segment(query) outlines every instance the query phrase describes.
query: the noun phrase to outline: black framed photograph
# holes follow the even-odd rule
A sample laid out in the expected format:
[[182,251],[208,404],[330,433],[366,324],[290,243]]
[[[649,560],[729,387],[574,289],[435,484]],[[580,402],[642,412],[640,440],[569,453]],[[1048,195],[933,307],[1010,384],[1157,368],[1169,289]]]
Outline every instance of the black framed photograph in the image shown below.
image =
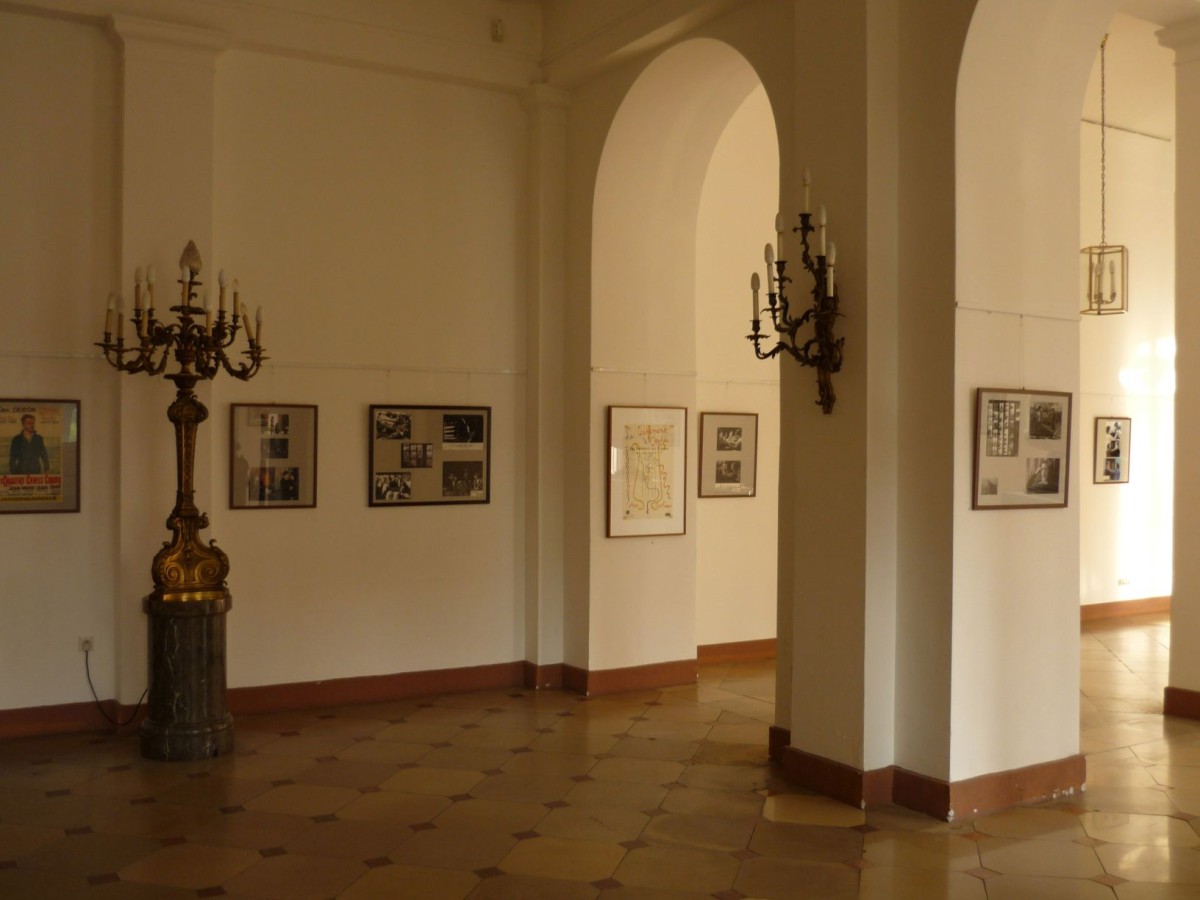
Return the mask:
[[33,513],[78,512],[80,507],[80,402],[76,400],[0,399],[0,439],[8,453],[0,464],[0,513]]
[[1013,389],[979,388],[977,394],[972,509],[997,509],[1066,507],[1068,502],[1071,409],[1072,395],[1066,392]]
[[608,426],[607,482],[608,498],[607,537],[626,537],[685,534],[686,529],[686,479],[687,409],[680,407],[628,407],[610,406]]
[[754,497],[756,492],[757,435],[758,415],[750,413],[701,412],[700,416],[699,493],[700,498],[723,497]]
[[231,404],[230,455],[230,509],[309,508],[317,506],[317,407],[313,405],[285,404]]
[[1096,417],[1095,421],[1093,482],[1099,484],[1120,484],[1129,482],[1130,442],[1131,417]]
[[369,411],[370,444],[368,505],[373,506],[403,506],[490,503],[490,440],[491,408],[464,406],[397,406],[371,405]]

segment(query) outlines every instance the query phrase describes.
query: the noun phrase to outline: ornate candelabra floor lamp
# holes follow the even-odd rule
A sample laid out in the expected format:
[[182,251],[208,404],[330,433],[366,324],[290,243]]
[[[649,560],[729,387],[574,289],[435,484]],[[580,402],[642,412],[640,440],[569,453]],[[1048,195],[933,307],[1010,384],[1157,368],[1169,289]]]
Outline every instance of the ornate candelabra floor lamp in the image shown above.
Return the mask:
[[[761,318],[762,308],[759,301],[760,281],[757,272],[751,275],[752,305],[752,333],[746,336],[753,344],[758,359],[770,359],[785,351],[802,365],[817,369],[818,402],[825,414],[830,414],[836,400],[831,375],[840,371],[842,365],[844,338],[834,338],[833,326],[840,313],[835,281],[836,245],[826,241],[826,212],[824,206],[819,207],[817,228],[812,223],[812,214],[809,209],[810,174],[804,171],[804,211],[799,214],[800,225],[791,230],[800,234],[802,265],[813,278],[812,303],[794,318],[786,293],[786,285],[793,280],[786,274],[786,262],[782,257],[784,217],[777,214],[775,225],[778,250],[767,243],[764,254],[767,272],[768,308],[772,327],[779,336],[774,346],[766,350],[762,348]],[[809,237],[815,229],[819,231],[819,251],[815,258],[810,254]],[[806,339],[799,337],[800,329],[810,322],[813,326],[813,336]]]
[[[206,547],[197,533],[208,526],[208,517],[195,506],[193,482],[197,428],[209,413],[193,392],[197,382],[213,378],[222,369],[242,381],[255,376],[263,360],[261,306],[252,332],[234,280],[232,313],[225,310],[226,280],[220,272],[219,308],[215,320],[206,296],[203,307],[195,304],[202,262],[194,243],[189,241],[180,260],[181,301],[170,309],[178,321],[161,322],[155,314],[154,269],[137,270],[131,326],[136,335],[127,347],[124,335],[125,323],[117,298],[110,294],[103,341],[97,343],[109,364],[123,372],[161,375],[173,356],[180,369],[163,376],[176,384],[177,394],[167,413],[175,429],[177,473],[176,503],[165,525],[174,535],[155,555],[151,568],[154,590],[144,598],[143,607],[149,618],[149,698],[147,715],[140,729],[141,754],[147,758],[165,760],[195,760],[229,752],[233,745],[232,718],[226,709],[225,616],[233,601],[225,581],[229,568],[228,556],[211,541]],[[246,359],[232,362],[229,354],[241,327],[246,331],[248,348],[240,352]],[[148,304],[143,310],[143,283]]]

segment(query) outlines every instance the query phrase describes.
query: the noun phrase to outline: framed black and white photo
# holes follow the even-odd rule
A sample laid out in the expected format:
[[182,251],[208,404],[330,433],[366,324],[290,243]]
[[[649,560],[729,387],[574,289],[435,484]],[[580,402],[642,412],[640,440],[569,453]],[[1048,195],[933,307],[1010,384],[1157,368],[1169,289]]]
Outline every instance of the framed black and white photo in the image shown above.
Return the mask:
[[369,506],[403,506],[482,503],[490,503],[490,407],[391,406],[371,405],[370,411]]
[[607,487],[608,497],[607,537],[626,537],[685,534],[686,526],[686,483],[687,409],[679,407],[628,407],[610,406],[608,421]]
[[1096,417],[1095,422],[1093,482],[1099,484],[1120,484],[1129,482],[1129,459],[1131,419],[1127,417]]
[[977,392],[974,470],[972,509],[1001,509],[1067,506],[1069,475],[1071,407],[1072,395],[1066,392],[981,388]]
[[230,455],[230,507],[234,509],[309,508],[316,506],[317,488],[317,407],[313,405],[283,404],[231,404]]
[[758,415],[749,413],[706,413],[700,413],[699,494],[700,498],[721,497],[753,497],[756,493],[757,432]]
[[76,400],[0,399],[0,438],[7,452],[0,464],[0,513],[33,513],[76,512],[80,511],[80,402]]

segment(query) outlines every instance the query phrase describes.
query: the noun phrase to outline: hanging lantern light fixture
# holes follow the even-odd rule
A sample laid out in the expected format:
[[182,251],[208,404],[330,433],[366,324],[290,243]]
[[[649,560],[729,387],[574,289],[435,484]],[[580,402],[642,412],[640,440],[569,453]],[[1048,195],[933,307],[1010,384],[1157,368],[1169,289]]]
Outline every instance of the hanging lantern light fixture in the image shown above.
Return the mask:
[[1104,36],[1100,46],[1101,95],[1100,102],[1101,117],[1100,124],[1100,193],[1101,233],[1100,244],[1086,247],[1082,249],[1085,305],[1080,313],[1094,315],[1120,314],[1128,311],[1128,249],[1122,245],[1109,245],[1106,241],[1106,96],[1105,50],[1108,35]]

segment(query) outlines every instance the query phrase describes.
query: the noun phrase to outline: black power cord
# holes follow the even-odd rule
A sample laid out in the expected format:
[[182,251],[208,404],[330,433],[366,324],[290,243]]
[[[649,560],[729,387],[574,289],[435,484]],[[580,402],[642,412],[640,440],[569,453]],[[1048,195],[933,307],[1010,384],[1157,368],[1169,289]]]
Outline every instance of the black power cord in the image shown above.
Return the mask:
[[85,650],[85,671],[87,680],[98,709],[104,718],[111,724],[119,728],[131,724],[137,716],[143,701],[147,695],[148,689],[144,690],[129,718],[125,721],[121,722],[113,718],[108,714],[98,696],[94,687],[90,673],[90,650]]

